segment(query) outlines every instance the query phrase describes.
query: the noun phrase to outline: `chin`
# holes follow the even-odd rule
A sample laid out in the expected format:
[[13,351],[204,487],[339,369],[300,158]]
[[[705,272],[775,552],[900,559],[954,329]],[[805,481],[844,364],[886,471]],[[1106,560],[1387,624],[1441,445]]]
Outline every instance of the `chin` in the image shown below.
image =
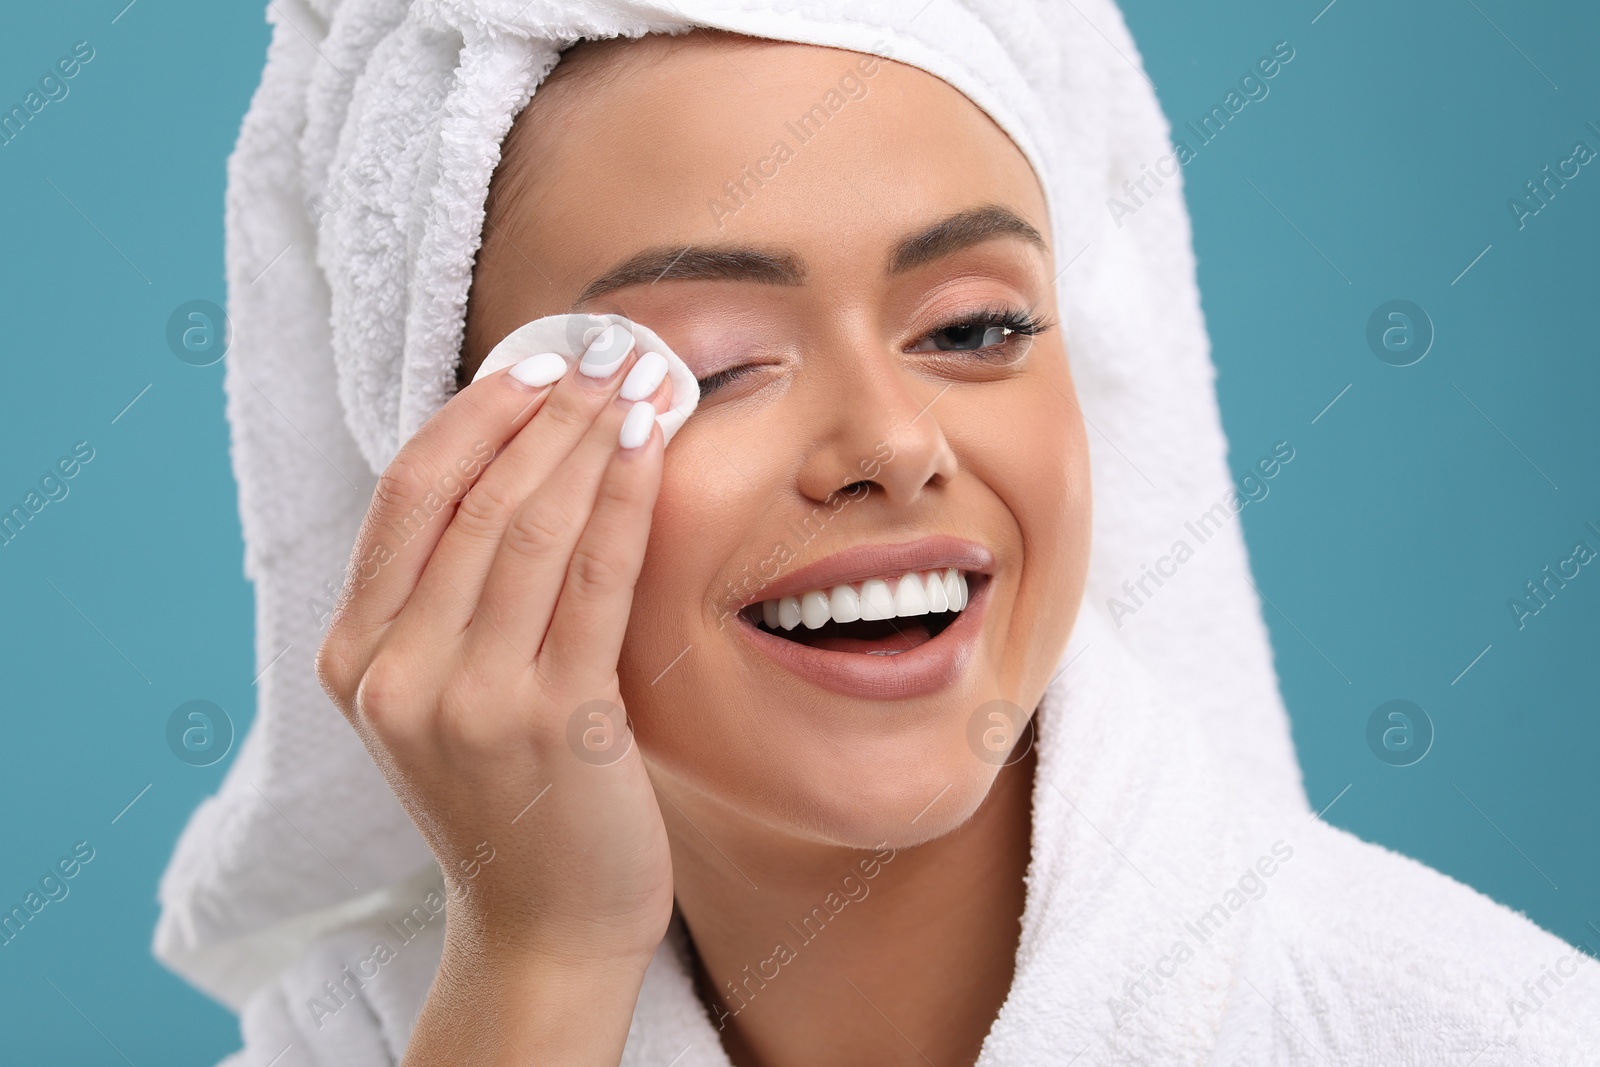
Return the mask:
[[[964,824],[985,800],[1000,768],[973,755],[960,724],[911,737],[817,741],[816,735],[788,744],[775,738],[753,750],[720,752],[713,767],[693,758],[672,761],[672,775],[745,817],[803,841],[856,849],[911,847],[943,836]],[[738,773],[728,775],[730,761],[738,760]]]

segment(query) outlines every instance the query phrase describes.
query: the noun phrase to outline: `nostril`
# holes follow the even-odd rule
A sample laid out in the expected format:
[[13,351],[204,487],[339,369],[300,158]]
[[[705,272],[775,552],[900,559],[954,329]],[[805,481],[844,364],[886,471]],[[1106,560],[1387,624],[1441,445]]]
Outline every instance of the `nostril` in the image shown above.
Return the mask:
[[839,490],[840,494],[845,496],[854,497],[867,490],[870,484],[866,481],[858,481],[846,486]]

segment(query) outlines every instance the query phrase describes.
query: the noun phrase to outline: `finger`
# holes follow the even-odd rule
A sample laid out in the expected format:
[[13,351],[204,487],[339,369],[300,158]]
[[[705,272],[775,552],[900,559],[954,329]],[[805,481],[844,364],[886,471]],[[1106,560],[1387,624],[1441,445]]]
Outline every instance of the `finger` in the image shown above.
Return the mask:
[[578,365],[555,385],[537,417],[529,421],[463,498],[419,580],[413,601],[419,612],[436,623],[440,632],[460,633],[467,628],[477,608],[486,579],[513,515],[528,497],[565,464],[603,412],[611,406],[641,354],[628,332],[620,330],[596,338],[584,356],[611,354],[613,364],[619,347],[627,346],[619,364],[604,378],[590,377]]
[[[573,555],[590,520],[608,468],[619,447],[619,434],[635,402],[616,399],[552,476],[522,504],[509,523],[483,586],[477,613],[468,625],[464,646],[465,656],[488,676],[530,668],[546,633],[568,575]],[[656,407],[646,404],[652,423]]]
[[532,387],[512,376],[509,368],[468,385],[433,415],[404,445],[381,475],[352,552],[337,626],[361,645],[370,645],[403,608],[413,592],[429,558],[451,520],[459,500],[490,465],[494,455],[534,417],[551,392],[548,386]]
[[654,507],[660,489],[665,442],[659,427],[652,420],[645,443],[635,448],[619,447],[607,468],[590,517],[572,557],[547,634],[538,655],[539,670],[553,683],[580,693],[601,691],[614,675],[631,613],[634,593],[648,543]]

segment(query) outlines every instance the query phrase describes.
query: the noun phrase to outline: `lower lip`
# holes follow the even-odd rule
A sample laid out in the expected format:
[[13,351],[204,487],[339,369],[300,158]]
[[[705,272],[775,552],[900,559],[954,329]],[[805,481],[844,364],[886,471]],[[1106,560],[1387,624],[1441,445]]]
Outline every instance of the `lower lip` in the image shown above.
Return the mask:
[[[941,633],[913,649],[892,655],[840,652],[811,647],[767,633],[739,613],[734,614],[740,628],[755,647],[793,673],[818,686],[841,695],[880,700],[897,700],[933,694],[956,680],[971,659],[978,640],[992,576],[983,575],[964,610]],[[968,574],[969,584],[977,576]]]

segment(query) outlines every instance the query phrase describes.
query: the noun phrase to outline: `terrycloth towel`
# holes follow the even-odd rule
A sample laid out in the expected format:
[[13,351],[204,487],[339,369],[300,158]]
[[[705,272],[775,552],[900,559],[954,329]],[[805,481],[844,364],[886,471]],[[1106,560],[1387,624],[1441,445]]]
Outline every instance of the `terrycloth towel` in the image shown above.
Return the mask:
[[[980,1054],[977,1067],[1356,1065],[1544,1067],[1600,1063],[1600,964],[1494,902],[1422,865],[1358,840],[1302,810],[1261,804],[1211,749],[1194,706],[1156,688],[1099,617],[1088,615],[1073,633],[1060,674],[1035,715],[1038,758],[1033,796],[1032,857],[1013,985]],[[247,1004],[242,1020],[247,1047],[224,1067],[293,1067],[398,1064],[441,954],[443,884],[435,867],[397,890],[381,912],[327,936]],[[676,916],[644,979],[622,1062],[627,1067],[730,1067],[712,1017],[696,996],[682,921]],[[870,881],[866,893],[805,932],[815,939],[844,938],[876,920]],[[797,958],[809,943],[785,934]],[[759,988],[745,1010],[760,1010]]]
[[[373,1064],[395,1061],[430,972],[428,923],[379,980],[317,1029],[303,986],[335,979],[438,872],[421,838],[313,676],[314,652],[378,474],[413,430],[451,396],[487,188],[508,126],[573,39],[708,27],[877,54],[925,69],[990,113],[1034,166],[1050,204],[1064,335],[1090,437],[1095,529],[1087,592],[1069,656],[1040,716],[1034,859],[1016,985],[986,1048],[985,1063],[1001,1063],[1096,1062],[1301,1062],[1295,1036],[1321,1041],[1326,1055],[1399,1041],[1393,1022],[1419,1027],[1417,1042],[1488,1026],[1498,995],[1561,943],[1438,876],[1310,822],[1240,531],[1178,174],[1132,217],[1112,223],[1105,202],[1170,150],[1169,132],[1113,0],[906,0],[900,4],[853,0],[273,0],[269,60],[228,169],[227,270],[234,339],[225,379],[249,575],[257,594],[258,709],[220,790],[194,813],[163,880],[155,952],[172,968],[243,1015],[248,1046],[238,1062]],[[1247,830],[1269,816],[1305,823],[1280,835],[1297,850],[1264,897],[1180,967],[1184,982],[1113,1013],[1107,987],[1163,967],[1159,944],[1259,856],[1269,830]],[[638,1003],[628,1061],[654,1064],[725,1063],[685,978],[680,929],[664,943]],[[1152,586],[1147,574],[1199,516],[1209,534],[1177,572]],[[1438,949],[1482,919],[1493,943],[1474,961],[1438,959]],[[1574,980],[1529,1022],[1530,1034],[1595,999]],[[1417,937],[1403,940],[1378,919],[1397,900],[1416,901]],[[1403,1000],[1391,969],[1415,978],[1416,1004]],[[1464,1022],[1443,995],[1471,986]],[[1244,971],[1253,944],[1267,963]],[[1245,443],[1247,463],[1270,443]]]

